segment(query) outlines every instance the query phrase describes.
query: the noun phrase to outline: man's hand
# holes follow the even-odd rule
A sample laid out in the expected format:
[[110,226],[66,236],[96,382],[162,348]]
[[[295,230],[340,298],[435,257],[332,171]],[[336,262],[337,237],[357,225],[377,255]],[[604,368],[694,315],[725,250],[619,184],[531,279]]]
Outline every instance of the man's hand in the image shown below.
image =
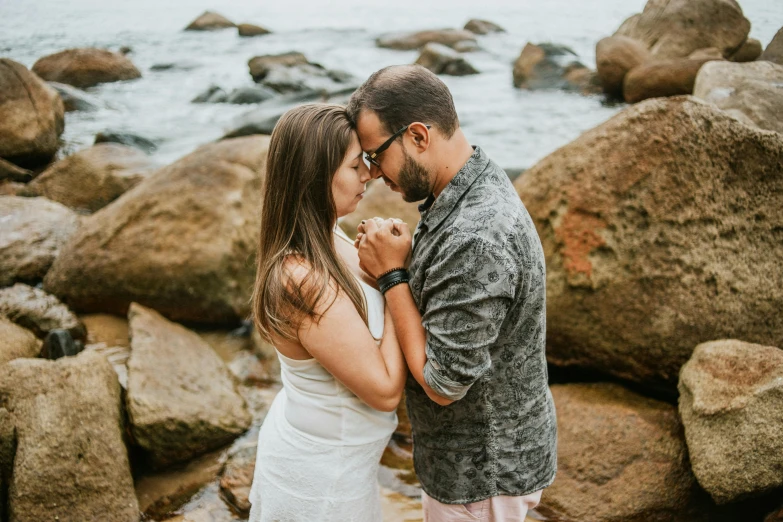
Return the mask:
[[360,261],[360,267],[371,276],[376,278],[383,273],[396,268],[407,267],[410,255],[412,238],[408,225],[397,219],[380,220],[376,219],[367,220],[359,226],[359,233],[357,237],[358,252]]

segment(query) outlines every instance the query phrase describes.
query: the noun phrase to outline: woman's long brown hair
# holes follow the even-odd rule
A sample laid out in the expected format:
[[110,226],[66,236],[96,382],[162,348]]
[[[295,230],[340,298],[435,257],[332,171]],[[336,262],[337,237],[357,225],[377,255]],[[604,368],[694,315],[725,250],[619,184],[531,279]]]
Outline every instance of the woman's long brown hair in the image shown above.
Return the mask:
[[[297,340],[299,327],[305,318],[320,320],[317,311],[330,285],[348,296],[365,322],[367,318],[366,304],[361,287],[336,252],[333,241],[333,230],[338,218],[332,193],[332,181],[335,173],[344,160],[352,138],[352,130],[344,106],[324,104],[309,104],[289,110],[280,119],[272,132],[262,193],[261,227],[257,253],[257,269],[252,301],[254,323],[263,337],[271,343],[273,335],[287,340]],[[294,254],[309,265],[309,273],[300,284],[292,286],[286,263],[288,254]]]

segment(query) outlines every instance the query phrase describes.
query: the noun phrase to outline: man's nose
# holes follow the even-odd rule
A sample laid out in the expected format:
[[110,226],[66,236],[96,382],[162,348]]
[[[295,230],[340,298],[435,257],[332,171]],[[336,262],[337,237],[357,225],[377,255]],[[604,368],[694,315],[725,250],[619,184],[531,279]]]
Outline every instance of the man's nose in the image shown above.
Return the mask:
[[370,174],[373,179],[378,179],[378,178],[383,176],[383,172],[382,171],[379,167],[374,164],[370,163]]

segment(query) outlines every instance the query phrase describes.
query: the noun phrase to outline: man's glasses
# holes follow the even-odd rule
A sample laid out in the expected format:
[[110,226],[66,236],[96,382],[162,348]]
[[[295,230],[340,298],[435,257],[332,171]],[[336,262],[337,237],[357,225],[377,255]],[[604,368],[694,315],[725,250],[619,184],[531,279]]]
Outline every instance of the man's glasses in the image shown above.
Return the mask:
[[[372,153],[365,153],[364,157],[366,161],[380,169],[380,165],[376,158],[388,148],[392,144],[394,140],[405,132],[408,128],[410,124],[403,127],[396,132],[388,139],[382,144]],[[427,130],[431,128],[431,125],[426,125]]]

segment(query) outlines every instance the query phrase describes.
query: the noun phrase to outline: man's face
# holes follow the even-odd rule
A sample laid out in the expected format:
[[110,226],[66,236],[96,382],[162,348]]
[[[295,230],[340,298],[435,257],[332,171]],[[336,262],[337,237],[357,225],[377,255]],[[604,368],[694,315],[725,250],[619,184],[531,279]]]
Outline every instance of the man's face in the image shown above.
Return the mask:
[[[419,201],[428,197],[432,190],[429,171],[406,152],[404,145],[405,133],[402,138],[396,140],[385,150],[377,156],[376,160],[381,166],[370,163],[370,173],[373,179],[382,178],[387,185],[394,191],[402,194],[404,200],[410,202]],[[366,152],[372,153],[391,136],[384,128],[376,114],[372,111],[365,110],[361,112],[357,122],[357,131],[362,149]]]

